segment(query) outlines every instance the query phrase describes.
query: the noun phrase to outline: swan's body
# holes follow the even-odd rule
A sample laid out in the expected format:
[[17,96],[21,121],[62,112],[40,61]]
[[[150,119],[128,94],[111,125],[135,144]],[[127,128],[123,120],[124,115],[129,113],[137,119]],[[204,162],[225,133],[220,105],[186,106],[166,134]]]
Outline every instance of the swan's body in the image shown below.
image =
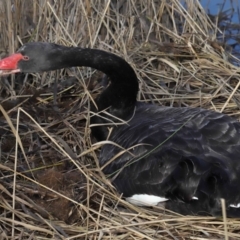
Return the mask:
[[[107,74],[111,81],[110,86],[96,99],[97,109],[92,107],[93,111],[104,111],[99,115],[91,118],[91,122],[95,124],[102,123],[108,123],[114,128],[109,137],[108,127],[99,126],[92,128],[92,132],[98,141],[108,139],[118,145],[109,144],[103,145],[99,160],[105,174],[109,176],[118,190],[130,202],[140,205],[154,205],[164,201],[167,208],[186,214],[208,213],[215,215],[221,215],[221,198],[226,199],[227,215],[240,217],[240,177],[240,123],[226,115],[198,108],[171,108],[137,102],[136,97],[138,89],[138,80],[131,66],[121,58],[112,54],[100,50],[72,48],[46,43],[31,43],[24,46],[14,55],[0,61],[0,70],[31,72],[39,72],[74,66],[86,66],[93,67]],[[107,122],[104,108],[109,113],[125,121],[116,126],[112,122],[119,123],[119,119],[112,118]]]
[[[168,199],[189,203],[186,206],[182,205],[183,209],[191,203],[196,206],[191,210],[192,214],[204,211],[213,214],[220,213],[221,205],[220,198],[226,198],[226,206],[237,205],[240,201],[240,179],[239,175],[240,169],[239,159],[240,153],[240,123],[227,116],[219,113],[197,108],[179,108],[161,107],[151,104],[137,103],[134,115],[130,121],[118,128],[115,128],[109,140],[118,144],[125,149],[135,147],[130,153],[125,153],[105,167],[104,173],[110,175],[114,180],[114,175],[118,175],[118,170],[125,166],[119,175],[113,182],[117,189],[127,197],[129,201],[139,205],[144,205],[141,199],[132,201],[130,197],[137,194],[145,194],[157,196]],[[117,154],[123,150],[115,145],[108,144],[103,146],[100,157],[100,165],[104,165]],[[155,205],[156,200],[152,197],[152,204],[145,200],[146,205]],[[208,201],[205,206],[201,203]],[[172,202],[166,202],[167,206]],[[230,211],[237,211],[235,208]],[[153,151],[156,146],[160,146]],[[159,203],[164,200],[159,199]],[[146,154],[151,151],[149,155]]]

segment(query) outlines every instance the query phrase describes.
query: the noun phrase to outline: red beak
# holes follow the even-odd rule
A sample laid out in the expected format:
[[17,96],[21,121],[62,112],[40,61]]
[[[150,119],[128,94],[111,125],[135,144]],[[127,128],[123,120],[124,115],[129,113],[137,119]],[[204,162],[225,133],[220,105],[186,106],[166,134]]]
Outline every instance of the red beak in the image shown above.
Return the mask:
[[13,73],[20,72],[20,69],[18,67],[18,62],[23,59],[23,55],[19,53],[15,53],[17,54],[14,54],[1,60],[0,61],[0,75],[5,75]]

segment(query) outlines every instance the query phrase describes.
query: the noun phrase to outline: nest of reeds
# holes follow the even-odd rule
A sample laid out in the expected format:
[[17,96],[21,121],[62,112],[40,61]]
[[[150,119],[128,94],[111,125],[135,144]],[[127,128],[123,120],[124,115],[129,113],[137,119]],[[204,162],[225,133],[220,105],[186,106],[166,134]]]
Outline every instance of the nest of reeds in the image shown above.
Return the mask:
[[[101,73],[89,68],[72,68],[48,73],[10,76],[1,78],[0,131],[1,135],[0,146],[1,155],[0,168],[0,239],[145,239],[240,239],[240,220],[226,218],[223,205],[223,218],[200,216],[183,216],[159,207],[136,207],[126,202],[113,187],[103,174],[98,164],[98,156],[101,146],[91,138],[89,127],[89,104],[102,90],[106,84],[106,77]],[[58,0],[12,1],[0,1],[0,53],[2,57],[11,53],[24,43],[31,41],[47,41],[65,45],[87,47],[103,49],[120,55],[130,63],[138,75],[140,86],[138,100],[160,105],[200,107],[217,111],[239,118],[240,110],[240,83],[239,54],[235,49],[238,44],[227,45],[228,38],[233,38],[239,43],[239,35],[232,35],[230,30],[239,31],[240,25],[222,24],[229,17],[227,12],[223,12],[217,16],[208,15],[197,1],[186,0],[184,7],[178,0],[146,1],[89,0],[77,1]]]

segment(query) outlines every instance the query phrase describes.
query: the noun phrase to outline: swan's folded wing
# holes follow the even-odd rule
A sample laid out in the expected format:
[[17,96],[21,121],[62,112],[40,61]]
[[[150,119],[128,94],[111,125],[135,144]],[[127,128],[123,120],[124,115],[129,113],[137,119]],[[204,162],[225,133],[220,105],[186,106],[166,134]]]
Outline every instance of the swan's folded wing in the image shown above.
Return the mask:
[[[113,184],[127,197],[135,193],[143,194],[143,193],[156,195],[173,199],[179,199],[185,201],[191,201],[193,197],[200,197],[204,196],[213,197],[230,197],[229,202],[238,202],[240,193],[234,193],[230,196],[227,192],[232,191],[228,188],[235,188],[240,182],[238,174],[240,166],[239,155],[240,157],[240,124],[228,116],[201,109],[179,108],[158,108],[151,104],[148,110],[145,105],[144,112],[140,107],[136,111],[134,118],[126,125],[116,129],[111,140],[122,146],[123,148],[128,149],[134,146],[130,153],[125,153],[116,159],[104,169],[104,172],[114,179]],[[118,147],[111,145],[105,145],[102,150],[100,158],[101,165],[103,165],[121,151]],[[144,114],[151,115],[148,119],[144,118]]]

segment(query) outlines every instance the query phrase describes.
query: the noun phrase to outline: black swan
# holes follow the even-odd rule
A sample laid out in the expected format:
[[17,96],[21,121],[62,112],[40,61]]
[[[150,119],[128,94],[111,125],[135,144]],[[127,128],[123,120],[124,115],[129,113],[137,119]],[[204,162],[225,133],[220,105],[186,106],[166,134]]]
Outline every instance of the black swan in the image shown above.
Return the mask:
[[[50,43],[35,42],[26,44],[20,48],[18,52],[0,61],[0,75],[20,72],[27,73],[48,71],[75,66],[87,66],[100,70],[108,76],[111,82],[109,86],[104,90],[96,100],[96,105],[92,104],[92,111],[99,113],[90,119],[96,125],[92,129],[93,136],[99,141],[107,139],[117,144],[105,144],[102,148],[99,160],[105,174],[110,176],[113,184],[126,200],[136,205],[154,205],[161,204],[167,208],[183,214],[209,214],[215,216],[221,216],[221,198],[225,199],[227,216],[232,217],[240,217],[240,123],[227,115],[199,108],[180,108],[162,107],[152,104],[141,103],[136,100],[138,91],[138,79],[132,67],[122,58],[102,50],[63,46]],[[112,130],[109,134],[109,126],[112,126]]]

